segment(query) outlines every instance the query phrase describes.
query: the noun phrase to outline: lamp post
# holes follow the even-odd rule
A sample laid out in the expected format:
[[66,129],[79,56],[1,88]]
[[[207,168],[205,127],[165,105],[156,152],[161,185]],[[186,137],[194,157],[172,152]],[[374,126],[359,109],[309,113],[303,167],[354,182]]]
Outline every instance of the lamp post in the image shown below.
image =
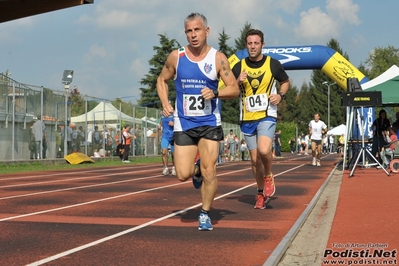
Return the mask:
[[327,86],[328,88],[328,120],[327,127],[329,131],[330,129],[330,88],[331,86],[336,84],[336,82],[335,82],[328,84],[327,80],[326,82],[325,80],[322,84]]
[[64,84],[65,94],[65,116],[64,135],[64,155],[65,157],[68,153],[67,152],[67,140],[68,128],[67,130],[68,125],[67,122],[68,118],[68,114],[67,110],[68,106],[68,102],[69,86],[72,81],[73,77],[73,70],[64,70],[63,74],[62,83]]

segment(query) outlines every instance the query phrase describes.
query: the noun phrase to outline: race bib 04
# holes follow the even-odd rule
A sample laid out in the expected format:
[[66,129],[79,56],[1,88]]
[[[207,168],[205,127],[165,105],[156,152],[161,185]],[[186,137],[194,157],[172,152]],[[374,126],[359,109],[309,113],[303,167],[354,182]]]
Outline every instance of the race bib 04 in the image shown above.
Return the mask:
[[263,111],[267,109],[269,101],[266,93],[262,94],[258,94],[249,96],[245,98],[246,108],[247,111],[250,112]]

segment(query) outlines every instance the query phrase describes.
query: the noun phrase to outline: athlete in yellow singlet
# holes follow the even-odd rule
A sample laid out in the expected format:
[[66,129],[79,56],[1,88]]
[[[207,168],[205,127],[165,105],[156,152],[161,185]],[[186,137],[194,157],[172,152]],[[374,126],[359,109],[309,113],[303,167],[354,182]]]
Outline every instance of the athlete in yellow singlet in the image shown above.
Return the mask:
[[[275,192],[274,178],[271,170],[272,156],[272,143],[277,121],[277,106],[284,98],[290,87],[289,79],[280,62],[277,60],[262,54],[262,49],[265,45],[263,32],[253,29],[247,32],[246,39],[246,46],[249,56],[243,59],[234,66],[232,70],[241,89],[240,99],[241,103],[240,114],[241,130],[244,134],[244,137],[250,151],[252,168],[258,187],[256,202],[254,208],[259,209],[264,209],[267,198],[272,196]],[[274,82],[279,82],[280,88],[278,93]]]

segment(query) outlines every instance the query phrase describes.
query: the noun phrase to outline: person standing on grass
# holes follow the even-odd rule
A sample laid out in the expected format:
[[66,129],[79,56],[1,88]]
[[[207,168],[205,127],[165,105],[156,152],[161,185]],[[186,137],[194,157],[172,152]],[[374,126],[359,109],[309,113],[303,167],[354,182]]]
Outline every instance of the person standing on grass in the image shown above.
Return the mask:
[[46,128],[44,123],[41,119],[41,118],[40,114],[37,118],[37,119],[32,126],[32,133],[34,134],[35,142],[35,150],[36,152],[35,157],[38,159],[40,159],[42,155],[41,152],[43,148],[43,142],[46,141]]
[[131,142],[132,134],[131,136],[130,131],[131,127],[129,125],[125,125],[125,127],[122,134],[123,152],[123,155],[122,162],[126,163],[130,163],[129,159],[129,155]]

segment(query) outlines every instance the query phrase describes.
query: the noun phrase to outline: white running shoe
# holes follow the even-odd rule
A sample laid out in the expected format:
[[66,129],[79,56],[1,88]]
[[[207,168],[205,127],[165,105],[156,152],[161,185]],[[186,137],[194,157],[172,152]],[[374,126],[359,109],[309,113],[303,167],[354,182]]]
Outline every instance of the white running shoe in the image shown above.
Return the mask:
[[171,174],[175,176],[176,174],[175,167],[173,167],[171,173]]
[[312,164],[314,166],[316,166],[316,159],[317,158],[313,157]]
[[320,161],[321,160],[317,160],[317,161],[316,165],[319,166],[321,166]]
[[164,167],[163,171],[162,172],[163,175],[168,175],[169,174],[169,170],[168,167]]

